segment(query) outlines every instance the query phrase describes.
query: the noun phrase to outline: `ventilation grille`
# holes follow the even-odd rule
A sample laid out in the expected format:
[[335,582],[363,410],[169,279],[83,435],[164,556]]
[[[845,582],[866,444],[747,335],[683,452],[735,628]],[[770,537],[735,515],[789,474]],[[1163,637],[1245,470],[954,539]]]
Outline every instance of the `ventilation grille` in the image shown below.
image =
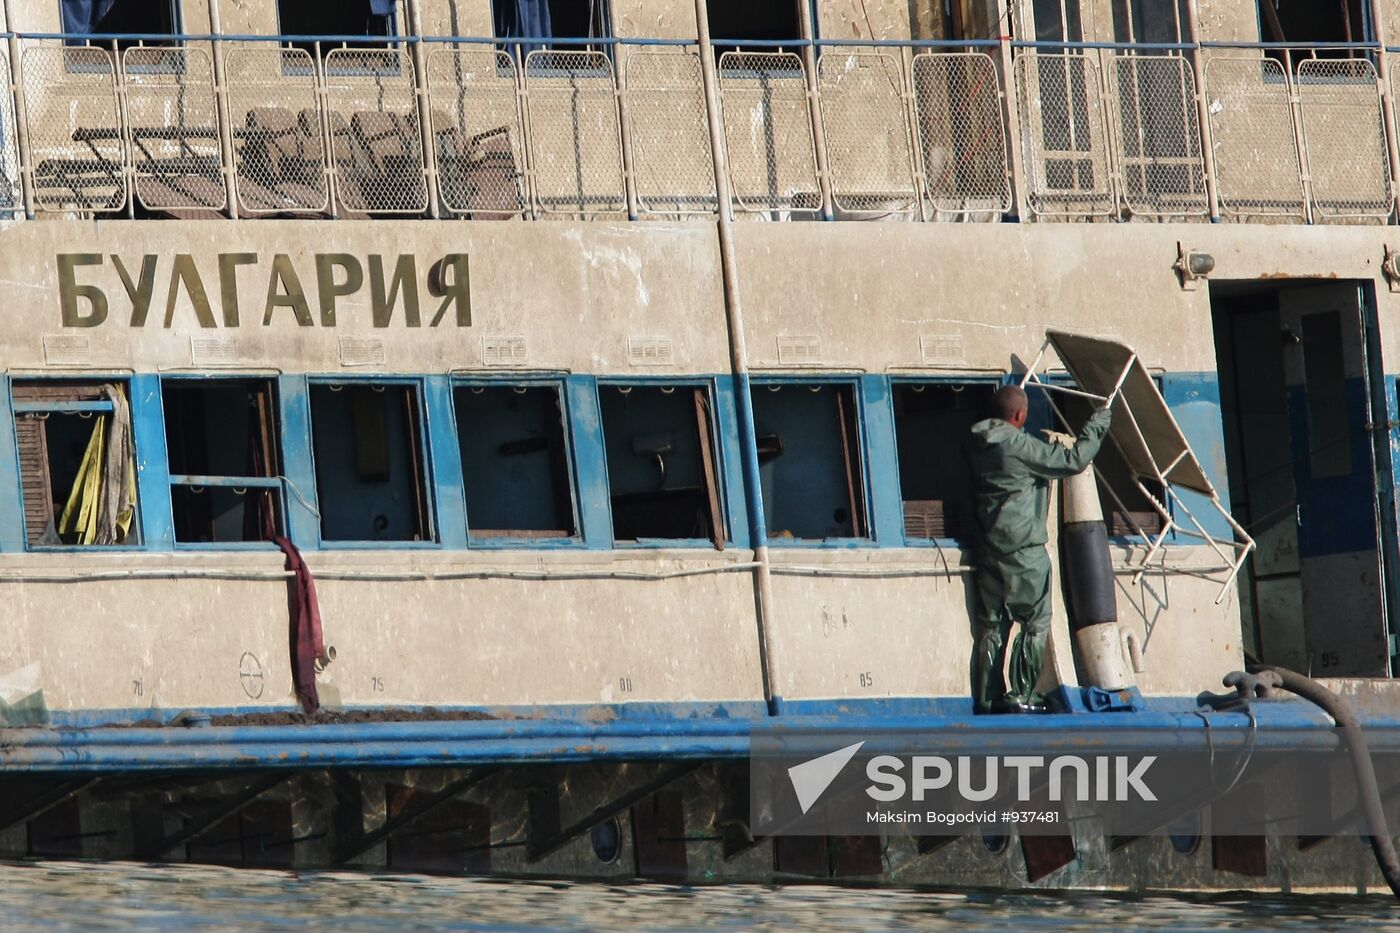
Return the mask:
[[777,339],[777,348],[779,363],[787,365],[795,365],[820,363],[822,359],[821,339],[816,336],[792,336],[780,335]]
[[628,361],[631,366],[670,366],[674,364],[674,352],[671,340],[666,338],[631,337],[628,341]]
[[528,363],[528,353],[526,341],[523,336],[496,336],[482,338],[482,364],[489,366],[520,366]]

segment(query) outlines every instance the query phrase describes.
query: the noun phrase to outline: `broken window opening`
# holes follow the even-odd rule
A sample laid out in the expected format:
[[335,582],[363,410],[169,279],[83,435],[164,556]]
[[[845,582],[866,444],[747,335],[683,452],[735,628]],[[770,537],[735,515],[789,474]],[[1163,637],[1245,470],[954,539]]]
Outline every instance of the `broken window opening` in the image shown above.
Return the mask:
[[[1084,40],[1083,23],[1079,0],[1033,0],[1021,8],[1032,17],[1027,31],[1035,41],[1050,43],[1079,42]],[[1052,52],[1057,50],[1047,49]]]
[[541,48],[578,49],[592,49],[593,45],[570,42],[557,45],[549,40],[607,38],[612,34],[607,0],[492,0],[494,35],[500,39],[532,39],[545,40],[544,44],[531,43],[520,45],[521,55]]
[[38,381],[15,382],[12,393],[24,509],[25,536],[28,547],[133,545],[141,543],[136,516],[136,473],[130,411],[125,383],[114,382]]
[[[386,42],[371,40],[375,37],[393,37],[398,34],[394,0],[322,0],[316,3],[305,0],[278,0],[277,9],[280,34],[291,36],[367,36],[367,42],[322,42],[319,47],[323,55],[334,48],[385,48]],[[302,48],[315,57],[317,44],[313,41],[291,42],[292,47]]]
[[962,451],[974,423],[992,415],[992,397],[996,387],[992,382],[968,383],[896,383],[893,394],[896,442],[906,538],[910,540],[954,539],[968,543],[977,535],[972,501],[972,475]]
[[785,540],[868,538],[865,483],[854,385],[825,382],[757,384],[753,391],[753,405],[764,508],[770,539],[777,544]]
[[[61,20],[63,31],[71,35],[118,35],[173,36],[181,31],[180,6],[178,0],[116,0],[106,3],[97,3],[92,0],[61,0]],[[67,45],[93,44],[111,50],[114,41],[119,50],[136,45],[171,44],[152,39],[105,40],[69,39]]]
[[[1148,536],[1158,535],[1163,529],[1163,518],[1136,483],[1134,474],[1111,437],[1106,437],[1093,463],[1097,478],[1100,501],[1108,535],[1119,538],[1138,537],[1134,525]],[[1094,406],[1090,400],[1054,392],[1054,401],[1070,425],[1069,430],[1077,432],[1089,418]],[[1154,479],[1142,478],[1143,485],[1159,503],[1165,503],[1165,489]],[[1124,508],[1120,508],[1109,491],[1116,495]],[[1062,424],[1056,430],[1067,430]]]
[[1189,13],[1186,0],[1127,0],[1112,4],[1114,40],[1121,43],[1182,43],[1189,40]]
[[460,385],[453,390],[470,539],[561,539],[575,537],[578,531],[561,393],[557,385]]
[[[1303,46],[1321,42],[1369,42],[1370,24],[1365,4],[1360,0],[1333,0],[1329,2],[1310,2],[1306,0],[1258,0],[1257,8],[1261,41],[1287,43]],[[1352,50],[1316,50],[1320,57],[1352,57]],[[1264,53],[1282,60],[1281,50],[1273,49]]]
[[707,387],[691,385],[604,385],[599,390],[615,542],[644,542],[648,540],[708,540],[718,549],[723,549],[727,537],[722,515],[710,397]]
[[[712,0],[708,6],[708,18],[716,56],[732,51],[749,52],[772,52],[784,48],[792,50],[794,41],[803,38],[799,9],[795,0],[763,0],[757,3],[750,0]],[[771,41],[772,45],[755,46],[751,45],[738,46],[727,44],[725,40],[758,41]]]
[[283,533],[279,460],[276,442],[275,394],[270,380],[169,380],[162,386],[175,538],[177,543],[218,543],[267,541]]
[[415,385],[319,383],[310,386],[311,427],[322,541],[434,541],[423,437],[420,393]]

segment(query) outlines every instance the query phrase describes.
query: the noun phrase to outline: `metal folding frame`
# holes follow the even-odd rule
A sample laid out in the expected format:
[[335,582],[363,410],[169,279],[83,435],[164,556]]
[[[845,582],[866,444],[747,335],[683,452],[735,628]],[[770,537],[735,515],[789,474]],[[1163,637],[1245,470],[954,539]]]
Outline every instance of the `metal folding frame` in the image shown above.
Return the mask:
[[[1132,525],[1134,532],[1149,544],[1132,578],[1136,585],[1147,572],[1151,562],[1172,532],[1204,542],[1225,562],[1228,572],[1214,603],[1220,604],[1228,593],[1249,554],[1255,547],[1255,541],[1222,504],[1214,486],[1206,479],[1206,490],[1191,490],[1207,497],[1211,506],[1229,525],[1237,537],[1228,540],[1211,536],[1177,492],[1168,477],[1177,466],[1189,458],[1205,478],[1205,471],[1188,444],[1165,467],[1160,463],[1142,431],[1135,415],[1125,398],[1114,413],[1126,416],[1130,428],[1148,457],[1153,473],[1145,477],[1124,457],[1133,473],[1133,482],[1164,522],[1161,531],[1154,537],[1144,532],[1095,466],[1093,475]],[[1112,408],[1134,367],[1140,365],[1139,355],[1128,347],[1129,355],[1110,392],[1104,396],[1042,380],[1036,372],[1049,348],[1055,344],[1049,332],[1020,382],[1022,389],[1031,383],[1046,391],[1046,398],[1059,421],[1068,427],[1069,423],[1050,393],[1056,392],[1088,399]],[[1156,481],[1164,492],[1160,500],[1143,482],[1144,478]],[[1162,410],[1185,439],[1163,398]],[[1189,520],[1190,527],[1180,524],[1173,515],[1175,509]],[[1110,438],[1121,454],[1122,448],[1110,431]],[[1227,547],[1238,553],[1226,552]]]

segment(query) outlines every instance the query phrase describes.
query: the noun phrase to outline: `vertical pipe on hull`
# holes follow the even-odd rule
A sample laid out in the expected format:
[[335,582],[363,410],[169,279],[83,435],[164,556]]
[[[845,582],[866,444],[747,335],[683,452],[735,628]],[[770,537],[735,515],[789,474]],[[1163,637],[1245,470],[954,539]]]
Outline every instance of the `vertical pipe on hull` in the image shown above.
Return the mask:
[[806,43],[802,49],[806,76],[809,110],[813,133],[814,153],[818,174],[819,191],[822,202],[822,215],[824,220],[833,220],[834,214],[832,184],[825,141],[825,135],[818,95],[816,35],[811,0],[798,0],[801,30]]
[[735,397],[742,454],[742,468],[755,560],[756,611],[764,695],[771,714],[777,714],[780,698],[775,693],[777,670],[771,639],[772,589],[766,526],[761,488],[742,307],[733,235],[732,197],[718,96],[716,67],[708,20],[708,0],[695,0],[702,79],[715,175],[718,214],[717,225],[727,326],[735,383]]
[[1385,50],[1388,34],[1380,0],[1371,0],[1369,5],[1374,34],[1373,38],[1381,48],[1376,59],[1377,74],[1381,87],[1382,118],[1385,135],[1388,160],[1393,184],[1392,199],[1400,199],[1400,145],[1393,108],[1394,104],[1390,74],[1389,53]]
[[1214,164],[1213,142],[1205,76],[1204,52],[1200,46],[1199,10],[1197,0],[1190,0],[1187,4],[1187,40],[1193,47],[1190,52],[1196,93],[1197,116],[1202,148],[1202,164],[1210,220],[1217,223],[1220,218],[1219,199]]
[[434,219],[440,218],[439,183],[436,152],[430,118],[430,109],[427,93],[426,59],[423,50],[421,18],[418,0],[404,0],[411,42],[411,54],[415,72],[414,88],[428,201],[429,216]]
[[227,87],[223,43],[219,38],[222,34],[219,0],[208,0],[210,32],[214,37],[211,51],[214,73],[217,128],[220,142],[222,172],[229,216],[235,219],[239,216],[237,207],[234,172],[234,155],[230,116],[228,110]]
[[11,0],[3,0],[3,11],[6,30],[11,33],[8,43],[11,91],[14,109],[21,189],[27,219],[34,219],[34,203],[32,165],[28,134],[26,97],[21,86],[21,47],[19,39],[13,34],[17,32],[13,18]]

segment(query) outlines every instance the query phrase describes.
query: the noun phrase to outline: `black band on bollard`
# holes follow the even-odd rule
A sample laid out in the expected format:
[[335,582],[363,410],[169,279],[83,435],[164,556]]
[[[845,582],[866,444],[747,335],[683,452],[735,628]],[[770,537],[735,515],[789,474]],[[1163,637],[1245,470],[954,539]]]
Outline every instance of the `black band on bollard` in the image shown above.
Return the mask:
[[1069,621],[1071,629],[1075,631],[1097,624],[1117,621],[1117,605],[1105,523],[1101,521],[1067,524],[1063,527],[1061,571],[1068,587],[1070,603]]

